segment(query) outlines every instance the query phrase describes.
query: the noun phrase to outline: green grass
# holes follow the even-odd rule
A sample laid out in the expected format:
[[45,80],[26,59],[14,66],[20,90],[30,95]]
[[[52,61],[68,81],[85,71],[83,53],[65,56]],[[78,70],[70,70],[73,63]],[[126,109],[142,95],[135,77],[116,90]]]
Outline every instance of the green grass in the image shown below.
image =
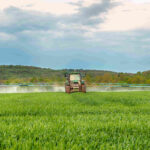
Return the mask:
[[64,93],[42,93],[20,94],[0,94],[0,149],[31,150],[29,149],[40,150],[55,149],[59,150],[63,149],[72,150],[96,150],[94,149],[103,150],[150,150],[150,92],[126,92],[124,93],[74,93],[69,95]]

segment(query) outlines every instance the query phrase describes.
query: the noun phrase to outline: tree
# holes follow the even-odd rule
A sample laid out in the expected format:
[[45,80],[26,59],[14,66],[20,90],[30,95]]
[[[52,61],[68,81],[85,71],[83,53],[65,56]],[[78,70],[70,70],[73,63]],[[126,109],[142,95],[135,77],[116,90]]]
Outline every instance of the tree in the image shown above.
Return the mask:
[[38,80],[37,77],[32,77],[30,81],[31,83],[35,83],[39,81]]

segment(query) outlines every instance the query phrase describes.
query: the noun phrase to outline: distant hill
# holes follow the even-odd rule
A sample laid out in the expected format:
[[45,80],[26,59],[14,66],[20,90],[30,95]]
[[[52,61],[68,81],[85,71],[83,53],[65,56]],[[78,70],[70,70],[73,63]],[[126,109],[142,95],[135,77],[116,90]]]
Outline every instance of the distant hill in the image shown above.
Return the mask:
[[[74,71],[73,69],[55,70],[48,68],[43,68],[31,66],[25,66],[15,65],[17,66],[11,65],[0,65],[0,80],[6,80],[14,78],[24,78],[39,77],[37,78],[41,77],[50,78],[55,77],[60,78],[64,78],[64,73],[70,71]],[[80,71],[88,74],[92,76],[103,75],[106,73],[116,74],[114,72],[108,71],[92,70],[78,70],[76,71]]]
[[[70,69],[56,70],[55,70],[48,68],[43,68],[31,66],[11,65],[0,65],[0,83],[31,83],[40,82],[44,83],[55,82],[63,82],[65,81],[64,74],[65,72],[72,71],[74,71]],[[149,84],[150,82],[150,71],[141,72],[135,73],[137,74],[127,73],[119,73],[110,71],[100,70],[75,70],[77,71],[84,72],[86,75],[85,80],[90,83],[135,83],[140,84],[145,83]]]
[[25,78],[40,77],[51,77],[55,76],[60,77],[62,76],[62,71],[58,71],[50,69],[37,67],[29,66],[24,66],[16,65],[18,66],[8,65],[0,65],[0,80],[5,80],[17,78]]

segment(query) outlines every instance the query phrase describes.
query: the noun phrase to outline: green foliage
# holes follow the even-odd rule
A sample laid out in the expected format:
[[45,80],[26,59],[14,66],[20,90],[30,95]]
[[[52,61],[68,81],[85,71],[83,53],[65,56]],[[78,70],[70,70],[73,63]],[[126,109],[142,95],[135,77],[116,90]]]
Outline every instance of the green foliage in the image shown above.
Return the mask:
[[[11,66],[0,66],[0,83],[10,84],[11,83],[47,83],[60,82],[64,82],[65,80],[64,74],[67,72],[71,72],[75,71],[71,69],[65,70],[54,70],[46,68],[42,68],[29,66],[15,66],[9,65]],[[138,84],[150,84],[150,71],[142,72],[137,72],[136,74],[126,73],[118,73],[109,71],[95,70],[84,70],[80,69],[82,70],[74,70],[77,72],[81,72],[82,74],[86,74],[86,76],[84,78],[88,84],[93,83],[119,83]]]
[[81,93],[74,93],[69,95],[64,93],[47,93],[13,94],[0,94],[0,149],[25,150],[46,150],[53,149],[61,150],[65,149],[76,150],[126,150],[146,150],[150,149],[150,138],[149,134],[150,128],[150,98],[150,92],[127,92],[125,93],[89,93],[85,94]]

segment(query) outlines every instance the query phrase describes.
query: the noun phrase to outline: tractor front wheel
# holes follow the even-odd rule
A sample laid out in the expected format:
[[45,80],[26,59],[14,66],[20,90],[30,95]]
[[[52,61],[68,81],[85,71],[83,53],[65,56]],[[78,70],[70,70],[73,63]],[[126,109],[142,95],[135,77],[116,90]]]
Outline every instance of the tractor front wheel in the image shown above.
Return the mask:
[[65,86],[65,91],[66,93],[70,93],[71,91],[70,86]]
[[79,88],[79,92],[82,92],[82,85],[80,85]]
[[82,92],[85,93],[86,93],[86,86],[84,85],[82,85]]

